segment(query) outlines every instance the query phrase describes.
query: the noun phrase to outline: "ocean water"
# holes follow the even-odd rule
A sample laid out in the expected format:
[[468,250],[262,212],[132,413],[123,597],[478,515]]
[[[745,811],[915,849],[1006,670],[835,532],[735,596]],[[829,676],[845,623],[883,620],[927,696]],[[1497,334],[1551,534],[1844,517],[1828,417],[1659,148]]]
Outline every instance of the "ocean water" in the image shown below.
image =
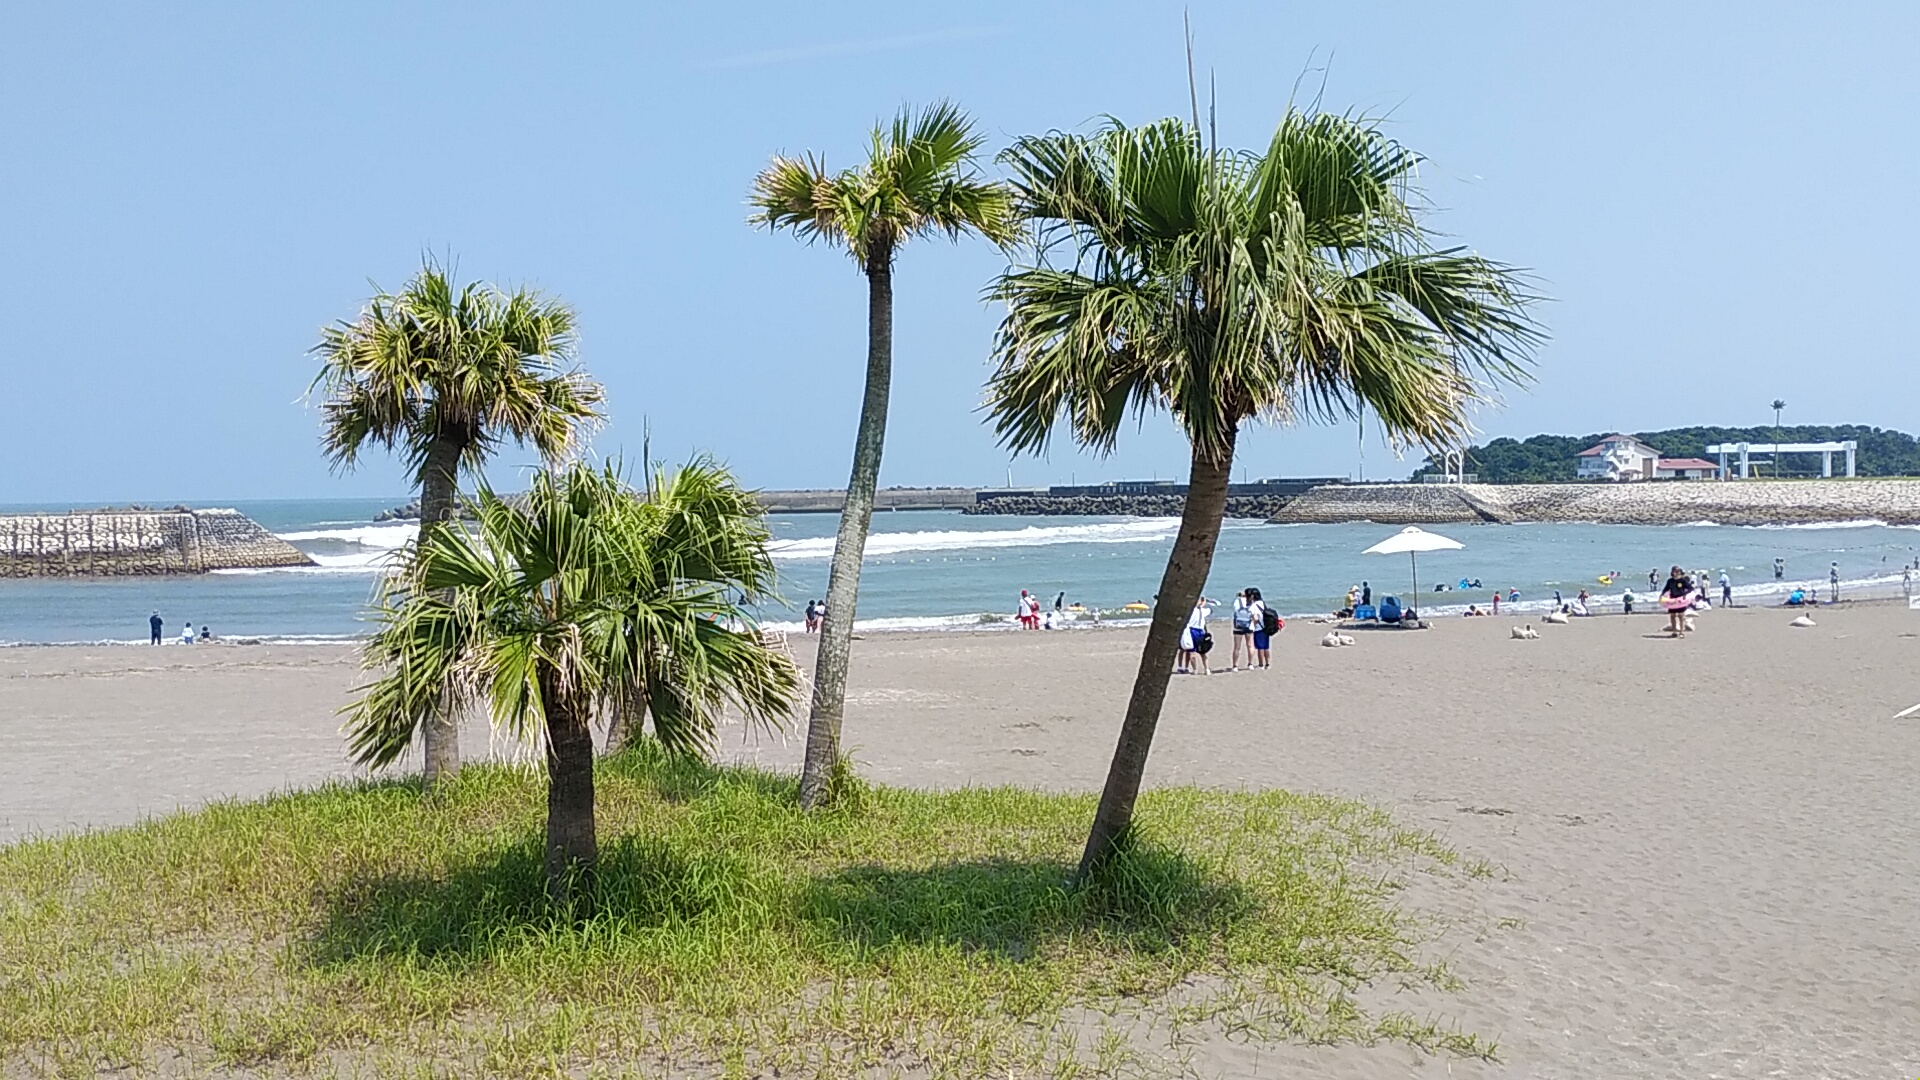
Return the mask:
[[[1539,610],[1559,591],[1570,598],[1584,587],[1607,603],[1616,602],[1623,585],[1643,591],[1649,568],[1726,569],[1742,602],[1775,602],[1794,586],[1826,586],[1829,564],[1840,566],[1843,595],[1900,590],[1901,571],[1920,550],[1920,529],[1869,521],[1779,527],[1551,525],[1462,525],[1436,529],[1466,546],[1420,557],[1421,605],[1431,615],[1458,613],[1468,602],[1486,603],[1493,589],[1521,591],[1521,610]],[[415,532],[412,524],[374,524],[371,516],[401,499],[240,502],[235,507],[313,556],[319,566],[288,570],[223,572],[195,577],[74,580],[0,580],[0,643],[146,641],[148,613],[160,611],[171,638],[189,621],[226,638],[339,640],[368,632],[365,609],[383,564]],[[972,516],[946,511],[876,513],[863,575],[858,624],[862,629],[989,629],[1007,626],[1021,588],[1102,611],[1108,621],[1127,618],[1122,605],[1153,599],[1177,525],[1174,519]],[[1373,524],[1283,525],[1230,520],[1222,533],[1208,594],[1226,602],[1239,588],[1256,585],[1279,610],[1295,615],[1337,609],[1349,586],[1370,581],[1376,596],[1410,596],[1408,558],[1364,555],[1360,552],[1398,529]],[[824,596],[836,520],[832,515],[781,515],[770,519],[784,605],[760,613],[770,625],[795,630],[807,599]],[[1482,590],[1433,592],[1432,588],[1478,578]],[[1786,559],[1785,580],[1772,578],[1775,557]],[[1615,569],[1623,578],[1607,586],[1597,579]]]

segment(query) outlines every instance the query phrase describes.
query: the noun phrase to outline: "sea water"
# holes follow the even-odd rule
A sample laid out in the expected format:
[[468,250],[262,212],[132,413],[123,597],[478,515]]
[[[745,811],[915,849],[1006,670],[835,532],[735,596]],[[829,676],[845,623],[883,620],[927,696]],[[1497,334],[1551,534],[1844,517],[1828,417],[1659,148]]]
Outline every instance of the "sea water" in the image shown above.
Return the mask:
[[[1920,529],[1866,521],[1772,527],[1675,526],[1657,527],[1578,524],[1460,525],[1433,528],[1465,547],[1419,556],[1417,597],[1407,556],[1364,556],[1361,551],[1398,530],[1376,524],[1281,525],[1230,519],[1221,533],[1207,594],[1226,603],[1241,588],[1255,585],[1278,610],[1292,614],[1326,613],[1341,606],[1349,586],[1370,583],[1375,599],[1394,594],[1432,615],[1458,614],[1469,602],[1486,606],[1495,589],[1521,592],[1520,611],[1545,608],[1556,590],[1570,600],[1584,587],[1613,611],[1624,586],[1646,596],[1650,568],[1663,583],[1668,566],[1704,569],[1731,577],[1739,603],[1777,602],[1794,587],[1826,588],[1830,564],[1839,563],[1843,596],[1895,592],[1920,543]],[[314,567],[155,578],[0,580],[0,643],[147,641],[148,614],[160,612],[170,641],[190,622],[225,639],[334,640],[368,633],[367,609],[383,566],[417,529],[415,522],[374,523],[372,515],[400,499],[251,502],[230,504],[315,558]],[[1178,523],[1169,518],[974,516],[947,510],[876,513],[861,582],[858,625],[863,629],[992,629],[1008,627],[1021,589],[1030,590],[1050,609],[1058,596],[1114,622],[1129,618],[1125,604],[1152,603]],[[807,600],[824,597],[837,518],[814,514],[771,517],[782,604],[761,611],[764,622],[795,630]],[[1478,590],[1432,590],[1464,580],[1481,582]],[[1773,579],[1774,558],[1786,561],[1785,578]],[[21,513],[58,507],[0,507]]]

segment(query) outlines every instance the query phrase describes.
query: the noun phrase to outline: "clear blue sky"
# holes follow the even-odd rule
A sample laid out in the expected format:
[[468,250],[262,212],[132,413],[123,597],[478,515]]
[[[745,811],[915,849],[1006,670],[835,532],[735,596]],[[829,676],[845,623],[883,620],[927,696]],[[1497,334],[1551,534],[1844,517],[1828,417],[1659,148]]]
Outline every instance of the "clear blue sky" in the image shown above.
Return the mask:
[[[358,5],[302,5],[13,4],[0,11],[0,455],[0,502],[346,496],[404,491],[402,471],[377,457],[352,476],[331,475],[315,448],[316,415],[302,404],[317,327],[356,312],[372,281],[398,287],[427,250],[454,255],[464,275],[541,286],[579,308],[585,365],[608,385],[613,421],[595,447],[637,456],[644,424],[660,457],[709,448],[760,487],[843,485],[863,361],[864,287],[844,255],[748,229],[742,196],[770,152],[812,150],[848,164],[872,123],[904,103],[951,96],[995,139],[1117,116],[1132,123],[1188,110],[1178,4],[775,5]],[[1214,77],[1222,142],[1261,145],[1302,77],[1329,107],[1386,114],[1396,137],[1430,158],[1423,177],[1440,227],[1486,255],[1532,268],[1553,298],[1537,384],[1478,420],[1490,435],[1772,422],[1767,401],[1784,396],[1789,421],[1920,427],[1908,308],[1917,228],[1920,6],[1909,4],[1231,4],[1191,4],[1201,78]],[[905,250],[898,271],[897,372],[884,484],[1003,483],[1007,465],[976,413],[995,314],[978,294],[1001,263],[984,244],[922,243]],[[1246,475],[1350,474],[1358,464],[1352,425],[1261,431],[1242,441]],[[1016,461],[1016,483],[1182,474],[1184,449],[1164,420],[1126,438],[1117,457]],[[1409,470],[1370,439],[1368,476]],[[527,455],[508,451],[494,476],[508,485]]]

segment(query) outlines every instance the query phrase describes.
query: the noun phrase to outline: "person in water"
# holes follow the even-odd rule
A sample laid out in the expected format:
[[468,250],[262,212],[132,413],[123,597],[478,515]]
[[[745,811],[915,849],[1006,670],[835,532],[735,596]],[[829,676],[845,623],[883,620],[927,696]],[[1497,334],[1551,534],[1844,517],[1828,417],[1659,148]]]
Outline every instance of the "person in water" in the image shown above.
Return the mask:
[[1669,617],[1668,632],[1675,637],[1680,637],[1685,633],[1684,621],[1686,613],[1691,609],[1695,590],[1694,581],[1676,564],[1671,569],[1668,579],[1660,594],[1662,605]]

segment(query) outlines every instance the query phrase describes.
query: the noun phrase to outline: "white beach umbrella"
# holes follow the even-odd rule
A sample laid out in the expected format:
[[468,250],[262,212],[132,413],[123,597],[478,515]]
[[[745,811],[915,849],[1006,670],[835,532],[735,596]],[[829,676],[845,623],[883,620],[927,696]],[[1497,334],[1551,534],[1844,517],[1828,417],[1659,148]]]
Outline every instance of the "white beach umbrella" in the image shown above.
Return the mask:
[[1380,554],[1387,555],[1403,553],[1409,554],[1413,580],[1413,605],[1417,608],[1421,606],[1417,577],[1417,553],[1444,550],[1457,550],[1465,547],[1460,542],[1422,529],[1416,526],[1408,526],[1396,534],[1365,550],[1363,554]]

